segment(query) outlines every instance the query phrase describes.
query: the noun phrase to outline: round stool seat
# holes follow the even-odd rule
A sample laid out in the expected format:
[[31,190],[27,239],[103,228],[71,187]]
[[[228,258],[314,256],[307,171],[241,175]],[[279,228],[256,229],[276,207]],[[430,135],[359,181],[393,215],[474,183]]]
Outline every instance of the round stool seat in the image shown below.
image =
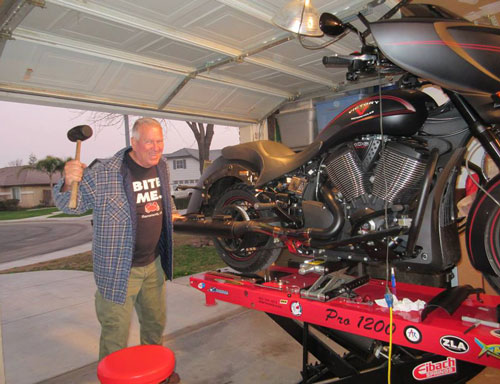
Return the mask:
[[157,384],[169,377],[174,370],[175,362],[175,357],[173,352],[169,349],[160,345],[140,345],[122,349],[112,353],[102,359],[97,368],[97,376],[102,384]]

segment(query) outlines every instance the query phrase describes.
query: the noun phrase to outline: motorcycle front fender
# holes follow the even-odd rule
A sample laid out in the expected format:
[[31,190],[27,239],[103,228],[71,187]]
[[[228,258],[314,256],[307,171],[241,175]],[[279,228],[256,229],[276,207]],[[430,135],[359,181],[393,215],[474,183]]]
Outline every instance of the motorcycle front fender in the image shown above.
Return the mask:
[[198,182],[190,199],[186,213],[187,215],[192,214],[198,214],[203,213],[203,208],[207,206],[232,185],[238,183],[244,183],[252,185],[258,177],[258,173],[251,164],[244,161],[236,160],[228,160],[223,157],[219,157],[209,166],[205,169]]

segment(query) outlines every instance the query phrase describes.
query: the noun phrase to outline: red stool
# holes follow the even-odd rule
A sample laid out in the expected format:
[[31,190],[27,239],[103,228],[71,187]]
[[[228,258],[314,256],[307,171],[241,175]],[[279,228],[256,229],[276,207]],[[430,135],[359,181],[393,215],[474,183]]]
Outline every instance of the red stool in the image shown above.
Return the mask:
[[174,372],[175,360],[174,353],[169,349],[160,345],[140,345],[123,349],[112,353],[102,359],[97,368],[97,376],[102,384],[157,384],[168,378]]

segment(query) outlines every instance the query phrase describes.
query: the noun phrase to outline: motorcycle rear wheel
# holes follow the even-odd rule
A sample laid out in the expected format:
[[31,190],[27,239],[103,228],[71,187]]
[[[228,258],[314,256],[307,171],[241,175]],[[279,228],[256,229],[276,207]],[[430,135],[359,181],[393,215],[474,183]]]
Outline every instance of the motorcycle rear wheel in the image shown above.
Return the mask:
[[[264,234],[248,233],[241,238],[235,239],[218,238],[213,238],[214,245],[222,260],[230,267],[240,272],[247,273],[254,273],[267,268],[276,261],[282,250],[280,243],[275,243],[273,238]],[[230,215],[234,221],[243,221],[274,218],[276,216],[269,210],[258,211],[254,209],[254,204],[258,202],[254,188],[245,184],[240,183],[234,185],[225,192],[216,203],[214,211],[214,215]],[[276,222],[268,223],[272,225],[278,225],[280,220],[276,219]]]
[[[481,190],[477,194],[468,216],[466,230],[466,241],[467,249],[471,263],[474,267],[482,272],[484,277],[496,291],[500,295],[500,206],[492,199]],[[493,196],[500,203],[500,174],[486,184],[485,188],[491,196]]]

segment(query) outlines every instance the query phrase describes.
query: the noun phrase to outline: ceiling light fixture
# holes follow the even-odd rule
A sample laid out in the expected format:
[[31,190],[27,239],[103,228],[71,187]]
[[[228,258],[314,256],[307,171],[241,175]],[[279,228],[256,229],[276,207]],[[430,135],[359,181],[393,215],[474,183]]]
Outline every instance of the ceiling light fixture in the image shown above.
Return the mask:
[[279,27],[288,31],[302,35],[312,37],[318,37],[323,36],[323,32],[319,29],[319,14],[312,4],[312,0],[292,0],[283,7],[272,19],[273,23]]

